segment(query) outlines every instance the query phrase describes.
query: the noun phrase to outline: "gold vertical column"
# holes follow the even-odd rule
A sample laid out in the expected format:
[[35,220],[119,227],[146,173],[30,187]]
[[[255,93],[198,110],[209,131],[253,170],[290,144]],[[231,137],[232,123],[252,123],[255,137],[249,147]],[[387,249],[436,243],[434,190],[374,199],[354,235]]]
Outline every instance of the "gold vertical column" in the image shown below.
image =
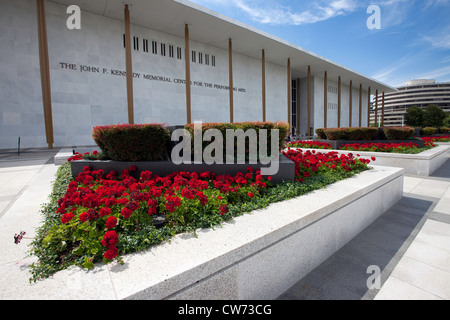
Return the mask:
[[299,138],[300,134],[300,109],[301,105],[300,100],[300,78],[297,78],[297,114],[296,113],[297,121],[296,134]]
[[124,11],[125,31],[125,40],[126,62],[126,77],[127,93],[128,115],[128,120],[129,124],[134,124],[134,113],[133,90],[133,77],[132,62],[131,39],[130,14],[129,9],[126,3]]
[[327,128],[327,94],[328,90],[327,85],[327,73],[325,70],[324,77],[324,128]]
[[339,75],[338,80],[338,118],[338,128],[340,128],[341,122],[341,78]]
[[307,102],[308,106],[307,115],[307,136],[309,137],[311,133],[310,131],[311,125],[311,68],[308,64],[308,69],[307,88]]
[[187,124],[191,124],[192,121],[191,116],[191,85],[190,64],[190,48],[189,43],[190,45],[189,34],[189,28],[188,24],[185,24],[185,57],[186,89],[186,102]]
[[262,104],[263,122],[267,121],[266,120],[266,86],[265,67],[265,51],[263,48],[262,53]]
[[229,42],[229,93],[230,113],[230,123],[234,123],[234,93],[233,74],[233,69],[232,50],[232,40],[230,37]]
[[45,5],[45,0],[37,0],[37,13],[38,31],[39,51],[41,82],[43,104],[44,118],[46,136],[46,140],[49,149],[53,149],[54,137],[53,129],[52,110],[50,75],[49,65],[48,44],[46,24]]
[[288,58],[287,65],[287,86],[288,114],[288,123],[291,131],[292,123],[292,118],[291,114],[292,108],[292,86],[291,69],[290,58]]
[[370,100],[371,93],[371,89],[369,85],[368,89],[367,110],[367,126],[370,127],[370,109],[371,99]]
[[359,126],[361,129],[362,123],[362,84],[360,84],[359,93]]
[[375,122],[377,128],[378,126],[378,89],[376,89],[375,100]]
[[349,91],[349,127],[352,127],[352,118],[353,108],[352,87],[352,80],[350,80]]

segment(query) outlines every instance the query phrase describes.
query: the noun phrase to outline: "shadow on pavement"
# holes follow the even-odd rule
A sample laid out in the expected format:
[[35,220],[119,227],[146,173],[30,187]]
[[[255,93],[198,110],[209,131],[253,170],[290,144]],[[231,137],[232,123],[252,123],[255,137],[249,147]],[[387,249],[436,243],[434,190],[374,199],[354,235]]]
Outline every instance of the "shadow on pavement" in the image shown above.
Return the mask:
[[381,272],[381,285],[385,282],[395,266],[419,231],[426,219],[424,218],[434,202],[430,200],[425,200],[407,197],[403,197],[399,202],[323,263],[278,298],[280,300],[360,300],[373,299],[379,290],[375,289],[368,289],[367,282],[373,272],[366,273],[369,266],[378,266]]

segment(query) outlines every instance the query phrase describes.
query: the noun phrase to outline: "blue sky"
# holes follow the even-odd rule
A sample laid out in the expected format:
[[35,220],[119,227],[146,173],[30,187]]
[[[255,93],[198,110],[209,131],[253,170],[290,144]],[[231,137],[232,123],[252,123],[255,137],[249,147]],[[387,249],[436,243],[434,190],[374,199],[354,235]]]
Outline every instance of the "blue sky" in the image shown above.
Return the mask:
[[[371,1],[339,0],[190,0],[193,2],[283,39],[356,71],[395,87],[403,85],[410,79],[434,79],[439,82],[450,82],[450,0],[375,0]],[[366,24],[371,14],[366,11],[370,5],[377,5],[381,11],[381,30],[369,29]]]

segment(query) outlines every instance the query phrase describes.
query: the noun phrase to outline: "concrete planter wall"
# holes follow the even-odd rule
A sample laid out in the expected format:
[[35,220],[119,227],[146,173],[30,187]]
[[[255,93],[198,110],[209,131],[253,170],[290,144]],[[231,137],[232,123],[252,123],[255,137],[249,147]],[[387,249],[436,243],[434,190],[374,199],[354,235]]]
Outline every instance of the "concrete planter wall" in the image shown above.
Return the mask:
[[375,166],[374,169],[297,198],[271,205],[267,208],[241,216],[219,228],[199,230],[196,237],[186,234],[176,236],[171,242],[156,246],[144,252],[124,256],[124,264],[98,265],[93,271],[87,272],[75,267],[57,273],[53,278],[33,284],[33,291],[38,299],[41,291],[51,292],[55,297],[67,299],[230,299],[275,299],[334,253],[402,198],[403,189],[403,169]]
[[[316,150],[316,152],[335,151],[341,154],[346,154],[351,153],[360,155],[360,158],[369,159],[374,156],[377,160],[371,163],[375,165],[397,167],[405,169],[405,174],[411,174],[429,176],[446,162],[448,158],[447,154],[450,149],[450,145],[438,144],[439,145],[435,148],[427,150],[418,154],[403,154],[393,153],[373,152],[357,151],[335,150]],[[305,150],[314,150],[312,149],[302,149]]]
[[[189,172],[201,172],[208,171],[213,172],[219,175],[227,174],[231,175],[235,175],[239,172],[246,173],[246,169],[250,167],[257,169],[270,166],[270,164],[264,165],[260,164],[211,164],[209,165],[205,163],[201,164],[183,164],[177,165],[170,161],[149,161],[127,162],[122,162],[107,160],[103,161],[95,160],[80,160],[71,162],[72,175],[75,177],[81,172],[85,166],[89,166],[93,170],[103,169],[106,174],[114,170],[120,175],[123,169],[127,169],[132,165],[136,166],[136,172],[129,174],[138,179],[141,172],[148,170],[160,176],[165,176],[174,172],[180,171]],[[272,175],[273,181],[277,183],[283,181],[293,181],[295,178],[295,163],[282,154],[279,157],[278,170],[276,174]]]

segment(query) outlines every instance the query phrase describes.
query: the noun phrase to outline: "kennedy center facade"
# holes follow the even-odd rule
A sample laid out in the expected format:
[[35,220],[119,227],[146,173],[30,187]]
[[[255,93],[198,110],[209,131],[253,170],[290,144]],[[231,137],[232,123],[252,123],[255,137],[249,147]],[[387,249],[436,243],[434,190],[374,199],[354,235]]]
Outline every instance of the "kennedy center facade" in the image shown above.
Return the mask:
[[[0,0],[0,133],[0,149],[16,148],[19,136],[23,148],[95,145],[91,135],[93,126],[123,123],[163,123],[169,125],[181,125],[195,121],[212,122],[274,121],[290,122],[293,132],[306,136],[313,133],[316,128],[331,127],[368,126],[370,97],[376,93],[397,91],[391,87],[294,45],[185,0],[100,0],[92,1],[70,0]],[[77,11],[67,10],[72,4],[80,8],[80,28],[70,28]]]

